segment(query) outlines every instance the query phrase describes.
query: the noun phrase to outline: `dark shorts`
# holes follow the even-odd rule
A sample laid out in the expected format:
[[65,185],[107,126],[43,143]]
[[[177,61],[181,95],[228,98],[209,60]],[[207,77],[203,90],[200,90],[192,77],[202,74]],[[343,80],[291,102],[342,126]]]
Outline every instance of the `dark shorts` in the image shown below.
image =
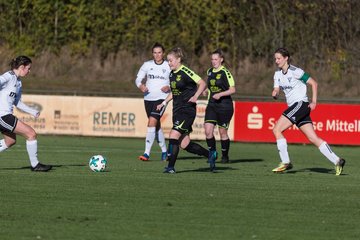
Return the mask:
[[156,110],[157,106],[161,104],[164,100],[165,99],[159,99],[161,100],[151,101],[146,101],[145,99],[144,103],[147,116],[149,118],[150,116],[158,120],[160,120],[160,119],[163,114],[165,110],[165,108],[163,108],[159,111]]
[[18,120],[14,115],[10,114],[6,115],[5,115],[1,117],[0,118],[0,130],[3,134],[5,132],[8,133],[12,133],[14,130],[17,124]]
[[298,127],[300,127],[305,124],[310,123],[312,124],[312,119],[311,121],[310,114],[311,110],[309,107],[309,102],[303,102],[301,101],[294,104],[287,109],[283,112],[283,115],[287,118],[294,124]]
[[189,107],[187,108],[178,109],[174,114],[173,112],[173,125],[172,129],[177,131],[181,133],[182,134],[188,134],[192,132],[192,125],[196,117],[196,108]]
[[219,127],[227,129],[229,128],[229,124],[232,118],[234,112],[233,105],[231,104],[226,107],[220,108],[212,105],[208,105],[206,108],[205,117],[205,123],[211,123],[218,126]]

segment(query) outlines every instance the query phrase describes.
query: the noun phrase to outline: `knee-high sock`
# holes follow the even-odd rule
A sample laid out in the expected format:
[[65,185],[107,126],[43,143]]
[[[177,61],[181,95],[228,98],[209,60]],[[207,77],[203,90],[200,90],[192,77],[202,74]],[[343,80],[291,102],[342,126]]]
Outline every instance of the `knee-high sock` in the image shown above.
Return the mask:
[[211,137],[213,138],[206,138],[206,140],[209,152],[210,151],[216,151],[216,142],[215,137]]
[[225,139],[227,140],[221,140],[222,152],[222,156],[224,157],[228,157],[229,147],[230,149],[230,139]]
[[162,151],[163,152],[167,152],[165,137],[163,132],[161,128],[157,131],[158,142],[160,147]]
[[0,152],[1,152],[5,151],[8,147],[6,144],[4,139],[1,139],[0,142]]
[[192,141],[190,141],[190,142],[186,148],[185,149],[187,152],[195,154],[206,157],[207,159],[209,156],[209,151],[204,148],[200,145]]
[[148,126],[147,131],[145,142],[145,152],[143,152],[147,154],[150,155],[151,148],[155,139],[155,135],[156,129],[155,127],[149,127]]
[[283,139],[278,139],[277,142],[277,147],[279,152],[280,158],[282,163],[286,163],[285,164],[290,162],[289,155],[287,149],[287,142],[285,138],[281,138]]
[[169,152],[171,153],[170,156],[169,160],[168,167],[172,167],[172,169],[175,165],[179,151],[179,140],[177,139],[169,139]]
[[26,142],[26,146],[30,162],[32,167],[35,167],[39,162],[37,156],[37,140],[27,140]]
[[339,157],[333,152],[328,144],[324,141],[319,147],[320,152],[324,155],[327,159],[335,164],[337,164],[337,163],[339,159]]

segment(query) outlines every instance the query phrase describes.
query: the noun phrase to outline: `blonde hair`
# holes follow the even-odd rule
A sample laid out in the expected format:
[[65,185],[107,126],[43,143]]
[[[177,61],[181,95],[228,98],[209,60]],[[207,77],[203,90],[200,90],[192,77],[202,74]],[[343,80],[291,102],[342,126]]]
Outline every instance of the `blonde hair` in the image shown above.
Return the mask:
[[175,58],[179,59],[179,57],[182,61],[184,59],[184,55],[183,51],[180,47],[176,47],[171,50],[170,51],[168,54],[169,55],[174,55],[175,57]]

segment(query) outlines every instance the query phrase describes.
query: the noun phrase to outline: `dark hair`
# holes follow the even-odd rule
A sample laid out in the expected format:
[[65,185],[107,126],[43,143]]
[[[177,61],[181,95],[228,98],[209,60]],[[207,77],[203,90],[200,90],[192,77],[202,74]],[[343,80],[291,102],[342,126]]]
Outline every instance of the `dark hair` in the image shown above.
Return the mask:
[[152,50],[152,51],[156,48],[161,48],[164,53],[165,51],[165,49],[163,45],[158,42],[157,42],[153,45]]
[[225,64],[225,57],[223,52],[222,49],[218,48],[212,52],[211,55],[216,54],[217,54],[221,57],[219,58],[223,58],[222,64]]
[[183,50],[179,47],[175,47],[177,48],[173,48],[168,54],[169,56],[169,54],[173,54],[176,58],[181,58],[181,60],[183,60],[185,56],[184,55]]
[[289,51],[285,48],[283,47],[281,47],[277,49],[274,53],[274,54],[277,53],[281,54],[283,57],[288,57],[288,64],[290,61],[290,55]]
[[32,62],[30,58],[26,56],[19,56],[15,58],[10,62],[10,66],[12,70],[15,69],[17,69],[22,65],[26,66],[31,64]]

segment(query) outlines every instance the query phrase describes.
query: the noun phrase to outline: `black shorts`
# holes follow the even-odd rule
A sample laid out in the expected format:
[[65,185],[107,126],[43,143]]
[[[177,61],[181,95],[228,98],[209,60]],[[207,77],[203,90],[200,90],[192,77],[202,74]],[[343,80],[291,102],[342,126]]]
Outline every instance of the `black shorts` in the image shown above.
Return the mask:
[[301,101],[292,105],[282,113],[287,118],[294,124],[298,127],[300,127],[305,124],[310,123],[312,124],[312,119],[311,121],[310,114],[311,110],[309,107],[309,102],[305,102]]
[[150,116],[158,120],[160,120],[160,119],[163,114],[165,110],[165,108],[162,108],[160,111],[156,110],[157,106],[161,104],[164,100],[165,99],[159,99],[161,100],[149,101],[145,100],[144,103],[147,116],[149,118]]
[[10,114],[6,115],[5,115],[1,117],[0,118],[0,130],[3,134],[5,132],[8,133],[12,133],[14,130],[17,124],[18,120],[14,115]]
[[182,134],[188,134],[192,132],[192,125],[196,117],[196,108],[188,107],[186,108],[182,108],[173,113],[173,125],[172,129],[177,131],[181,133]]
[[228,129],[231,120],[234,112],[233,106],[232,104],[225,107],[218,107],[210,104],[206,107],[205,118],[205,123],[211,123],[218,126],[223,128]]

